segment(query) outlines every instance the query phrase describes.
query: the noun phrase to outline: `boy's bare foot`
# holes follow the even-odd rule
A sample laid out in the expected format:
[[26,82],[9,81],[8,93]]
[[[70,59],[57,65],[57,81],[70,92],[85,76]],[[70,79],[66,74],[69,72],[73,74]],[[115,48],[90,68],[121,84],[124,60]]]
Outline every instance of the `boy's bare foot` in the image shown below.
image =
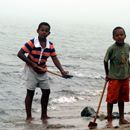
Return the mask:
[[107,125],[105,126],[108,128],[113,128],[113,126],[112,121],[108,121]]
[[119,123],[121,125],[126,124],[130,124],[130,122],[124,119],[122,120],[120,120]]
[[26,120],[28,122],[30,122],[35,119],[31,117],[27,117]]
[[51,118],[52,117],[46,116],[42,116],[44,117],[41,117],[42,122],[43,121]]

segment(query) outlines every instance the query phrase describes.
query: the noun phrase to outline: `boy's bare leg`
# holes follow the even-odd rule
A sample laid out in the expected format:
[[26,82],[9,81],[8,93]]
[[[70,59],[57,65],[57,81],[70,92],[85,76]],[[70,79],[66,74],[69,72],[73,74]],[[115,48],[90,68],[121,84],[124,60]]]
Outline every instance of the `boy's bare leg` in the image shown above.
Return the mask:
[[49,118],[47,114],[47,109],[49,98],[50,93],[50,89],[41,89],[42,93],[41,100],[41,120],[45,120]]
[[122,124],[130,124],[130,122],[125,119],[124,118],[124,102],[118,102],[119,114],[119,122],[120,126]]
[[26,98],[25,99],[25,103],[26,115],[26,117],[27,115],[26,120],[29,121],[33,120],[31,112],[32,102],[34,94],[34,91],[31,90],[27,90]]
[[108,119],[107,126],[108,128],[112,128],[113,127],[112,120],[112,116],[113,104],[111,103],[107,103],[107,121]]

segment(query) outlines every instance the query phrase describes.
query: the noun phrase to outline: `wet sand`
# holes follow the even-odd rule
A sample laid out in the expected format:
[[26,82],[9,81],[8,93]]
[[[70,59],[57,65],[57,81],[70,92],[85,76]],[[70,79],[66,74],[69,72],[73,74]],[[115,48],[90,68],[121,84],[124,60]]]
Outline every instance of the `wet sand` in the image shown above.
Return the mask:
[[[40,115],[40,111],[36,114],[34,115],[35,119],[35,120],[29,123],[25,122],[25,120],[24,119],[16,120],[18,121],[12,123],[12,129],[11,127],[7,130],[88,130],[88,123],[91,121],[93,121],[93,118],[91,118],[81,117],[81,112],[86,106],[90,106],[94,108],[96,110],[100,96],[96,97],[91,97],[91,99],[81,100],[77,102],[73,103],[63,104],[58,105],[56,110],[50,110],[49,109],[48,114],[51,118],[46,121],[42,122],[39,117]],[[122,130],[130,130],[130,125],[125,125],[119,126],[118,123],[118,119],[114,120],[113,121],[113,125],[117,128],[113,128],[113,129]],[[107,128],[106,127],[106,120],[101,120],[97,119],[96,122],[98,124],[97,129],[108,130],[112,130]],[[103,99],[102,104],[100,109],[100,113],[102,113],[102,112],[106,114],[106,106],[105,99]],[[125,112],[128,113],[129,113],[130,109],[130,106],[128,102],[126,105]],[[126,119],[130,120],[130,114],[125,114]],[[117,112],[118,112],[117,105],[114,106],[114,111]],[[116,127],[118,126],[119,128]]]

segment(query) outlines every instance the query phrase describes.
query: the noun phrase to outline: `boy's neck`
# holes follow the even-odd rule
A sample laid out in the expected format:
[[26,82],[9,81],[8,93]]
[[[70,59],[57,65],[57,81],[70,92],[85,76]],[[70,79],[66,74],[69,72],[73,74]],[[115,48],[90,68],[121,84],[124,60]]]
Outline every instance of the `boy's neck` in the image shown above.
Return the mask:
[[44,38],[38,37],[39,41],[41,42],[45,42],[46,44],[46,38]]
[[44,38],[38,37],[41,47],[44,48],[46,47],[46,38]]
[[118,46],[123,46],[125,43],[124,42],[120,43],[116,42],[114,43]]

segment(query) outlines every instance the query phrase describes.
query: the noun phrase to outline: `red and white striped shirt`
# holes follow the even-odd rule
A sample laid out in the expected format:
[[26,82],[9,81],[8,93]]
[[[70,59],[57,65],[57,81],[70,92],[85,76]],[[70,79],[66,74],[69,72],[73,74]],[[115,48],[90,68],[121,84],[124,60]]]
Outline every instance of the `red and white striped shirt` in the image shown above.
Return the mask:
[[52,43],[47,39],[46,43],[46,47],[44,48],[41,47],[38,37],[34,37],[36,38],[30,40],[23,45],[22,48],[25,52],[26,53],[28,53],[28,58],[37,64],[41,66],[42,66],[46,65],[47,59],[50,55],[51,57],[56,56],[55,48],[54,47],[53,43]]

